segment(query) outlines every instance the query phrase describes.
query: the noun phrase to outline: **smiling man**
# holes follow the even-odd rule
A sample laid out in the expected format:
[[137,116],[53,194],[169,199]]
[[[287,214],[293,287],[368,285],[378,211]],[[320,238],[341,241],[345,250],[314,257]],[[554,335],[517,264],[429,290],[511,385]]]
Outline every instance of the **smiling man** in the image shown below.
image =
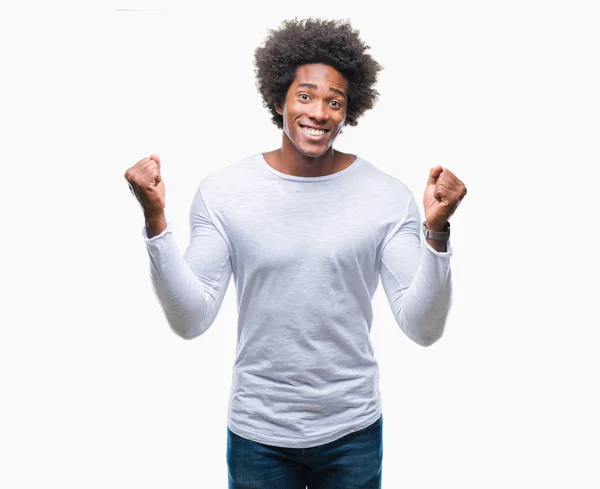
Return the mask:
[[337,151],[332,146],[345,125],[357,126],[357,119],[376,102],[378,94],[374,88],[381,66],[366,52],[368,48],[348,22],[309,19],[283,22],[254,53],[258,88],[275,124],[282,130],[282,146],[270,152],[260,152],[206,176],[198,186],[190,211],[190,242],[183,256],[178,250],[165,216],[165,189],[157,154],[141,160],[124,173],[146,217],[143,233],[150,259],[152,283],[171,328],[186,340],[203,335],[216,318],[232,275],[236,284],[238,312],[236,359],[234,365],[227,426],[228,483],[230,489],[379,489],[382,481],[383,425],[378,366],[369,337],[373,318],[372,299],[380,279],[400,329],[414,342],[427,347],[441,337],[451,303],[449,219],[466,193],[466,186],[448,170],[436,165],[429,172],[423,197],[426,220],[422,221],[415,198],[406,185],[360,156]]
[[299,66],[296,70],[296,77],[288,90],[283,104],[275,104],[275,111],[282,116],[284,135],[281,148],[265,154],[264,158],[271,166],[285,173],[309,177],[321,176],[337,172],[347,167],[355,160],[354,156],[340,153],[332,148],[333,142],[342,130],[346,117],[348,81],[341,73],[331,66],[319,63]]

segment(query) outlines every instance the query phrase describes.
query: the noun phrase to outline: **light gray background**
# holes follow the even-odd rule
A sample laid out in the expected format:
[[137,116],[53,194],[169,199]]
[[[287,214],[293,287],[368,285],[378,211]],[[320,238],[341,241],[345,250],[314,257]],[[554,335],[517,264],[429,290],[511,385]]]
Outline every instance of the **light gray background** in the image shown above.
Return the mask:
[[153,152],[161,156],[167,195],[167,216],[182,252],[188,242],[188,212],[197,184],[207,174],[257,152],[278,148],[281,138],[254,88],[253,50],[282,20],[296,16],[350,19],[384,69],[377,87],[381,94],[378,105],[338,138],[336,148],[360,155],[407,184],[421,201],[430,167],[441,163],[465,182],[469,193],[452,219],[454,300],[444,337],[429,349],[411,343],[397,327],[381,287],[377,290],[372,338],[380,368],[384,415],[384,488],[463,488],[598,487],[598,342],[597,285],[599,123],[598,14],[592,1],[314,2],[255,1],[248,4],[117,0],[94,11],[75,2],[2,8],[1,26],[2,254],[0,328],[0,486],[8,488],[226,488],[226,416],[236,337],[236,305],[233,279],[217,319],[206,334],[188,343],[171,332],[151,288],[148,259],[141,233],[144,218],[123,177],[126,169]]

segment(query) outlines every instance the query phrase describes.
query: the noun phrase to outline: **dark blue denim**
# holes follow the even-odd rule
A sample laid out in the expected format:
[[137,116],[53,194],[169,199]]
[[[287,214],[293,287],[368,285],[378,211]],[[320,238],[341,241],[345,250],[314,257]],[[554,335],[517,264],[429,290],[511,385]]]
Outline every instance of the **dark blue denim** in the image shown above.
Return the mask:
[[229,489],[307,489],[375,489],[381,489],[383,444],[382,430],[383,426],[382,415],[374,424],[326,444],[308,448],[286,448],[258,443],[239,436],[227,429],[227,460]]

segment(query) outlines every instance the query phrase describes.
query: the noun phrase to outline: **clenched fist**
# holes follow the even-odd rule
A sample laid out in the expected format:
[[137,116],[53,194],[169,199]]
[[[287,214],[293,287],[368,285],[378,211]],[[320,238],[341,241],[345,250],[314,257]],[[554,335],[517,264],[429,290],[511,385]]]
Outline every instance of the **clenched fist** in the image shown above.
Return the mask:
[[424,210],[426,215],[427,227],[433,231],[440,231],[444,230],[446,223],[455,211],[463,198],[467,195],[467,189],[463,182],[459,179],[449,170],[439,165],[431,168],[423,199]]
[[165,185],[160,173],[160,160],[158,155],[153,154],[148,158],[144,158],[126,171],[124,176],[129,183],[130,189],[140,203],[146,215],[159,215],[164,212],[165,204]]

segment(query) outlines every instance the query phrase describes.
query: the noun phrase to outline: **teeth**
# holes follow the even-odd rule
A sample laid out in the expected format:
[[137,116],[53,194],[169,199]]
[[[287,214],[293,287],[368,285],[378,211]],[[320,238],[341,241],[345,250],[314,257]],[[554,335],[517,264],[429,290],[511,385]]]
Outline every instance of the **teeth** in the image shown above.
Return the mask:
[[327,131],[323,130],[316,130],[311,128],[303,127],[303,130],[307,132],[308,134],[312,135],[316,135],[316,136],[324,134]]

